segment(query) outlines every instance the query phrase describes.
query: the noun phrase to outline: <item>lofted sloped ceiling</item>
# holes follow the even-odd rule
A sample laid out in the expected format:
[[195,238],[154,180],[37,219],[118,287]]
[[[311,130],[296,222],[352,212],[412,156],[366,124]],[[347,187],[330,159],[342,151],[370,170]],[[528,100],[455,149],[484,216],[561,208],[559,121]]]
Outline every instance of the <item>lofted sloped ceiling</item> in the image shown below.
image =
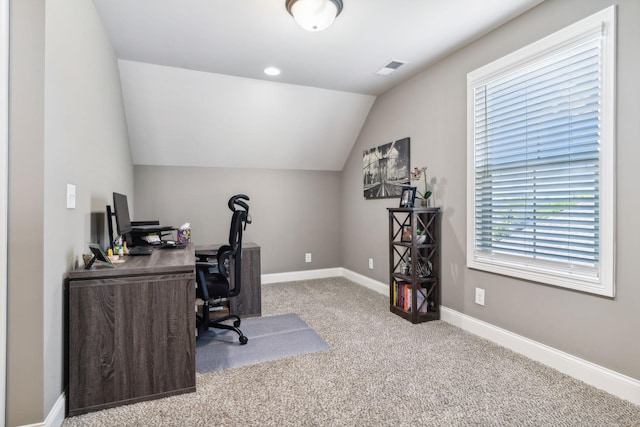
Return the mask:
[[[333,25],[325,31],[313,33],[302,30],[285,10],[285,0],[93,0],[118,59],[131,147],[134,164],[324,170],[341,170],[376,97],[405,80],[414,76],[429,65],[542,1],[538,0],[344,0],[344,9]],[[375,73],[392,59],[407,63],[387,77]],[[266,66],[276,66],[283,72],[274,78],[262,72]],[[371,141],[373,145],[389,141]]]
[[134,164],[323,170],[341,170],[374,100],[373,96],[210,73],[122,60],[119,63]]

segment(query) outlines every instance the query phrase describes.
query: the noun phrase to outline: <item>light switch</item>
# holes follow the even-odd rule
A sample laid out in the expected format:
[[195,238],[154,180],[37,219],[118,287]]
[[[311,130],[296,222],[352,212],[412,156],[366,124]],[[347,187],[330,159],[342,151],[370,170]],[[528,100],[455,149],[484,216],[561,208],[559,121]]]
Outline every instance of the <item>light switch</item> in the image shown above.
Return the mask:
[[76,186],[72,184],[67,184],[67,209],[75,209],[76,199]]

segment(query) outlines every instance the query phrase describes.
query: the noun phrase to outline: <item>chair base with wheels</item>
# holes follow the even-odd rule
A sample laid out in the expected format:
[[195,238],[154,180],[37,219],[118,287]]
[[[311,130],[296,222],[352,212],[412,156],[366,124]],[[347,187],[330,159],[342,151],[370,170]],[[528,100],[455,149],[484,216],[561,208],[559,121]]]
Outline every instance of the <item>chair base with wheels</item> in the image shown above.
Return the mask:
[[[200,335],[201,331],[211,328],[229,330],[233,331],[238,334],[240,344],[242,345],[247,344],[248,339],[239,328],[241,324],[241,318],[237,315],[231,314],[211,319],[210,316],[210,301],[205,301],[202,308],[203,316],[197,315],[196,318],[196,326],[198,330],[198,335]],[[232,324],[224,323],[232,320]]]

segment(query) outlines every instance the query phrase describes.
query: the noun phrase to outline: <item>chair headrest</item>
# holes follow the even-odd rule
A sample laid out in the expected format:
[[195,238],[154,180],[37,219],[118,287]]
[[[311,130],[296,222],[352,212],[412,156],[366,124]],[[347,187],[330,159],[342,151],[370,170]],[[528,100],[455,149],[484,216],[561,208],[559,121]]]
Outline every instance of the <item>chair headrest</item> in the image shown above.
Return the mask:
[[[249,201],[250,199],[247,195],[243,194],[239,194],[232,196],[229,200],[228,205],[234,214],[232,221],[232,235],[235,227],[240,227],[243,222],[244,224],[244,228],[246,231],[246,225],[252,222],[251,216],[249,213],[249,207],[247,203],[243,200]],[[237,207],[241,207],[243,209],[238,209]],[[230,237],[231,242],[232,237]]]
[[238,194],[233,196],[229,199],[228,205],[230,209],[234,212],[237,210],[235,205],[238,205],[248,212],[249,208],[248,204],[241,200],[245,200],[248,201],[250,200],[248,196],[243,194]]

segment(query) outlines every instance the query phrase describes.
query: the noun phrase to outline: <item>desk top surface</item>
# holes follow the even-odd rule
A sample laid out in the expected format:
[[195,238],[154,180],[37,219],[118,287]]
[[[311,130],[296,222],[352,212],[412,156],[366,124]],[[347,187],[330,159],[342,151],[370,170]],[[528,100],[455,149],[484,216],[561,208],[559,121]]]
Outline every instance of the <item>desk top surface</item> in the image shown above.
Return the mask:
[[96,265],[89,269],[80,268],[70,271],[68,275],[70,280],[77,280],[103,278],[111,278],[155,274],[188,273],[195,273],[195,259],[194,246],[191,244],[184,248],[173,248],[167,249],[155,248],[151,255],[141,256],[123,256],[125,262],[119,263],[114,263],[114,268],[104,266]]

